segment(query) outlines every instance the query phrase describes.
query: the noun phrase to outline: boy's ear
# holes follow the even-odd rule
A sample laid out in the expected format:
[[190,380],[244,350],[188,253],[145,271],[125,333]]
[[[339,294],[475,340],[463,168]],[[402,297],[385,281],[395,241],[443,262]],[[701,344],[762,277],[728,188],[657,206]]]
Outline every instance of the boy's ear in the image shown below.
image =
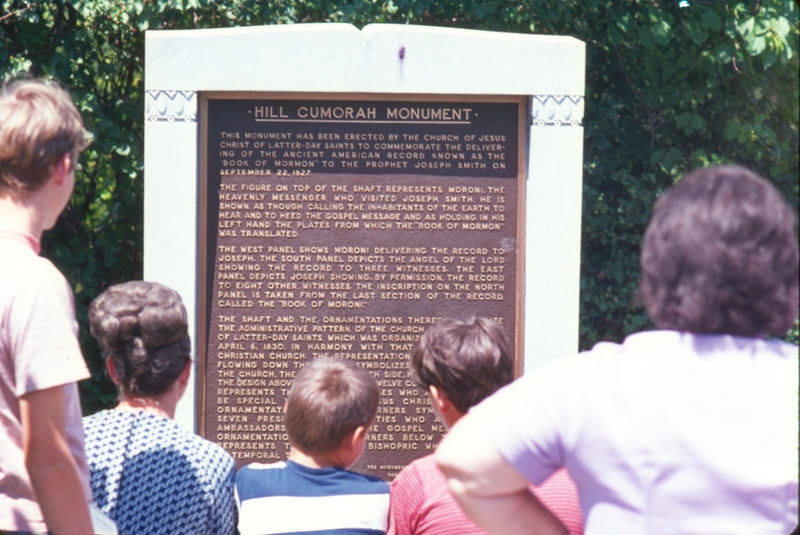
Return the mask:
[[434,412],[442,423],[449,428],[453,426],[464,414],[458,410],[443,390],[433,385],[429,385],[429,395]]
[[346,445],[348,449],[352,451],[356,449],[361,441],[365,441],[367,433],[367,428],[364,426],[358,426],[352,433],[346,437]]
[[71,173],[75,163],[71,154],[65,154],[59,159],[53,167],[53,178],[58,186],[63,185],[70,173]]
[[444,391],[433,385],[429,386],[430,397],[435,409],[441,414],[444,414],[448,412],[452,406],[452,404]]

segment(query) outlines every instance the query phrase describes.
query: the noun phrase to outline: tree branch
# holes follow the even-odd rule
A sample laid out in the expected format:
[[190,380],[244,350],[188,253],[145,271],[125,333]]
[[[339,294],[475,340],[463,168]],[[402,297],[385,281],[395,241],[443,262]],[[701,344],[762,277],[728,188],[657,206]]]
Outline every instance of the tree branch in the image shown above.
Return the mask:
[[[624,64],[619,48],[609,38],[609,41],[614,49],[621,69],[627,84],[634,94],[634,95],[641,105],[645,110],[647,114],[651,132],[650,141],[650,152],[654,151],[655,133],[655,124],[656,118],[654,113],[650,107],[645,103],[640,93],[632,83]],[[609,28],[611,27],[611,20],[606,9],[605,15]]]
[[0,22],[15,15],[17,15],[31,8],[32,6],[33,5],[29,4],[24,7],[15,11],[9,13],[0,17]]
[[91,173],[83,173],[88,179],[89,186],[88,191],[84,192],[84,199],[80,209],[80,213],[78,214],[78,218],[81,222],[88,211],[90,206],[94,199],[97,188],[97,177],[101,162],[97,161]]

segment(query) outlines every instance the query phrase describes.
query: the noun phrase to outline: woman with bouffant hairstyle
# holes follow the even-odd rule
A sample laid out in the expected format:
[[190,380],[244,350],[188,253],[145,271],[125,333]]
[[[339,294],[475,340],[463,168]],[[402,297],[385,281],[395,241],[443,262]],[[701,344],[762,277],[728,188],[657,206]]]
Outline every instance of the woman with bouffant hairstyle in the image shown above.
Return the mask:
[[158,283],[135,281],[111,287],[92,302],[89,311],[90,331],[103,348],[109,375],[119,389],[120,399],[117,408],[83,418],[94,499],[103,511],[115,520],[121,533],[225,534],[234,532],[233,489],[235,466],[231,456],[219,447],[179,427],[173,420],[176,406],[186,390],[191,368],[191,346],[188,334],[187,313],[177,292]]
[[798,310],[798,248],[795,233],[795,215],[774,187],[747,169],[733,166],[721,166],[698,170],[684,177],[671,191],[656,202],[653,215],[644,237],[640,260],[642,271],[640,294],[650,317],[659,328],[709,334],[720,333],[752,337],[766,334],[780,336],[786,333],[795,320]]

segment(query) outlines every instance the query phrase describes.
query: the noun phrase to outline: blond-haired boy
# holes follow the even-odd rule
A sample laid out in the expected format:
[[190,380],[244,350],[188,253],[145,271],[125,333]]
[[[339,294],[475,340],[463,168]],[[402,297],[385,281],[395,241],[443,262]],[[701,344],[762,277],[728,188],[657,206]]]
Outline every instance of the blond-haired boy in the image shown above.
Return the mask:
[[239,470],[236,480],[236,499],[239,512],[239,531],[241,535],[308,532],[342,535],[372,533],[383,535],[387,527],[389,502],[389,486],[380,479],[347,470],[362,454],[380,400],[380,389],[374,378],[365,370],[346,360],[330,358],[312,360],[295,377],[286,402],[285,413],[286,430],[291,447],[288,461],[271,464],[251,464]]
[[0,530],[21,532],[92,533],[88,503],[92,500],[84,451],[80,404],[76,382],[89,376],[77,339],[78,330],[71,289],[61,273],[48,261],[38,256],[43,232],[53,227],[70,198],[75,181],[74,168],[79,154],[86,146],[86,136],[81,117],[67,93],[54,84],[35,80],[13,82],[0,90],[0,281],[0,413],[4,414],[0,436]]

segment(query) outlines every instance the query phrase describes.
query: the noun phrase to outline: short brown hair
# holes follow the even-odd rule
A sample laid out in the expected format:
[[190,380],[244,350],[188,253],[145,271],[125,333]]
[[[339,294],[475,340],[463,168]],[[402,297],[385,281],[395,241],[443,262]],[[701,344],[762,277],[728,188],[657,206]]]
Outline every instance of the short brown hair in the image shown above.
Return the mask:
[[46,182],[53,168],[64,155],[71,154],[75,160],[79,152],[86,149],[88,136],[79,113],[68,93],[51,80],[31,80],[18,81],[8,84],[0,90],[0,192],[6,191],[12,193],[38,190]]
[[411,372],[417,382],[426,390],[432,385],[442,390],[458,412],[465,413],[473,406],[514,380],[514,363],[504,328],[492,319],[475,317],[466,320],[450,319],[444,320],[427,329],[413,347],[411,354]]
[[123,395],[130,397],[156,397],[168,391],[180,375],[191,356],[191,345],[188,333],[187,313],[179,295],[176,291],[158,283],[141,281],[132,281],[110,287],[92,302],[89,309],[90,331],[103,348],[106,356],[114,361],[115,369]]
[[287,433],[291,444],[306,454],[316,455],[329,453],[340,447],[347,436],[360,426],[369,427],[376,414],[380,397],[380,390],[376,380],[364,369],[347,360],[330,357],[315,359],[307,363],[294,379],[288,395],[285,417]]
[[783,335],[791,327],[798,313],[798,247],[795,232],[796,218],[791,209],[772,185],[756,174],[740,166],[718,166],[691,172],[656,202],[653,215],[644,236],[640,260],[642,272],[640,295],[652,320],[659,328],[698,333],[714,333],[744,336]]

